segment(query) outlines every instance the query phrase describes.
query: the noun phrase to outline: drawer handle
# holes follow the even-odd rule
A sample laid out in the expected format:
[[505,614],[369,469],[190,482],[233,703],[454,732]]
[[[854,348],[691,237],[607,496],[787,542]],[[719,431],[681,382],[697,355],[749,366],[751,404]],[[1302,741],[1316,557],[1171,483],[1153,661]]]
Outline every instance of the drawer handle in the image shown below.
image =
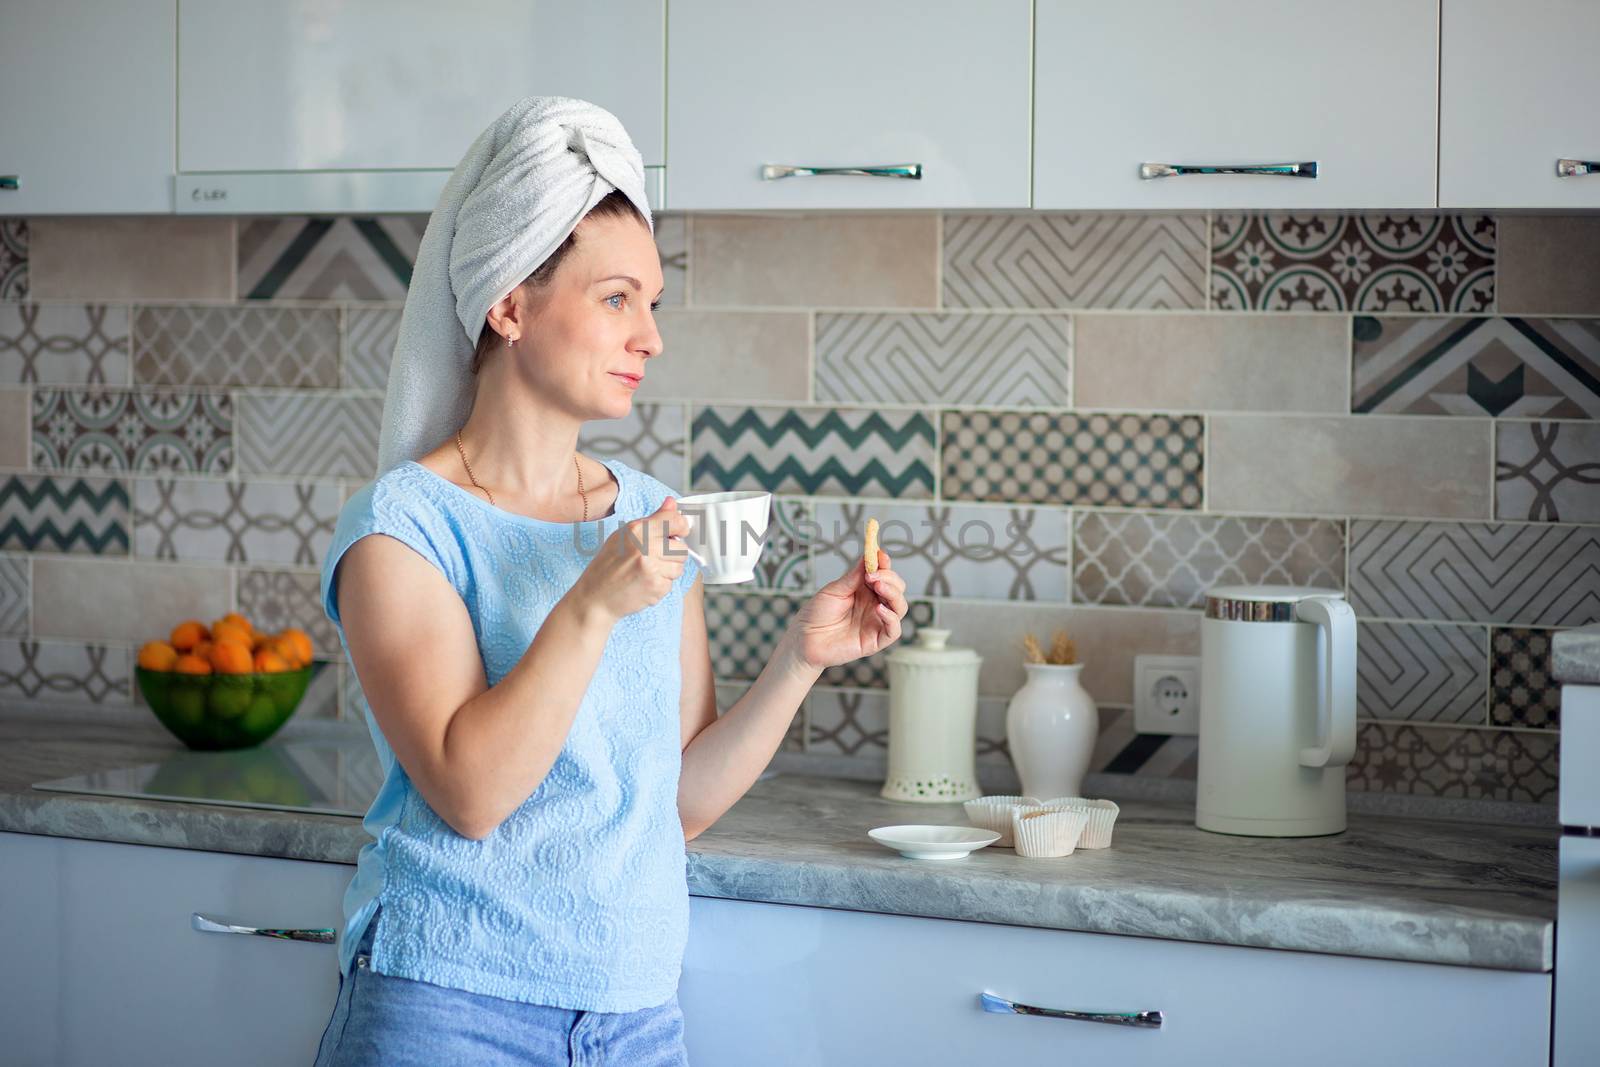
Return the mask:
[[762,165],[761,174],[762,180],[775,180],[789,177],[827,175],[842,175],[895,178],[918,180],[922,178],[922,164],[918,163],[856,167],[814,167],[770,164]]
[[1145,180],[1169,177],[1202,174],[1232,174],[1298,177],[1316,179],[1318,172],[1318,164],[1315,160],[1310,162],[1247,165],[1195,165],[1152,163],[1140,164],[1140,178]]
[[1600,173],[1600,162],[1561,158],[1557,160],[1556,169],[1558,177],[1567,178]]
[[20,176],[16,175],[0,175],[0,190],[20,190]]
[[193,913],[191,919],[192,929],[204,932],[263,936],[278,939],[330,944],[335,943],[335,931],[331,929],[287,929],[257,928],[224,923],[207,917],[199,913]]
[[1159,1029],[1163,1022],[1163,1014],[1159,1011],[1147,1011],[1123,1013],[1101,1012],[1085,1012],[1039,1007],[1016,1003],[988,992],[979,995],[984,1012],[1033,1015],[1141,1028]]

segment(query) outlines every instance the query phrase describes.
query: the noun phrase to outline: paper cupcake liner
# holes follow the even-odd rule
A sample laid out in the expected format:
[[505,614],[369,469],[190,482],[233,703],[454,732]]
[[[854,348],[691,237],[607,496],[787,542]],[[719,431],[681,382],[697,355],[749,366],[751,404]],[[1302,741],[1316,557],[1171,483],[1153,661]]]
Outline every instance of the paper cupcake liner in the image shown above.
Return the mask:
[[1113,801],[1076,797],[1046,799],[1041,805],[1047,809],[1080,811],[1087,815],[1088,821],[1078,847],[1086,849],[1097,849],[1110,847],[1112,839],[1113,827],[1120,809]]
[[1003,796],[986,796],[965,802],[964,808],[969,821],[975,826],[1000,833],[1001,837],[994,843],[995,847],[1014,847],[1012,817],[1014,808],[1018,806],[1037,807],[1041,803],[1036,798],[1023,796]]
[[1013,809],[1013,833],[1017,854],[1029,858],[1051,858],[1071,855],[1080,839],[1089,817],[1084,811],[1041,808],[1026,809],[1020,806]]

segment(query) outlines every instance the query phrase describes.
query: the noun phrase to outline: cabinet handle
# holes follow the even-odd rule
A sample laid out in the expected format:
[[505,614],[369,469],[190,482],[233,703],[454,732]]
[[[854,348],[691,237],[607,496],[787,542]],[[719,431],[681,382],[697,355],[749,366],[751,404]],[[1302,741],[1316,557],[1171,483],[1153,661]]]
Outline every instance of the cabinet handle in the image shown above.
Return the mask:
[[980,1000],[985,1013],[1009,1013],[1075,1020],[1141,1028],[1159,1029],[1163,1022],[1163,1014],[1159,1011],[1148,1011],[1121,1013],[1105,1012],[1085,1012],[1038,1007],[1016,1003],[988,992],[980,993]]
[[16,175],[0,175],[0,190],[20,190],[20,176]]
[[287,929],[257,928],[224,923],[193,912],[191,919],[192,929],[204,932],[263,936],[278,939],[330,944],[335,943],[335,931],[331,929]]
[[918,180],[922,179],[922,164],[916,163],[857,167],[812,167],[788,165],[766,164],[761,169],[762,180],[774,180],[789,177],[823,175],[843,175],[896,178]]
[[1562,178],[1575,177],[1593,174],[1600,174],[1600,162],[1563,158],[1557,160],[1556,167],[1557,176]]
[[1247,165],[1195,165],[1152,163],[1140,164],[1140,179],[1150,179],[1199,174],[1236,174],[1298,177],[1316,179],[1318,172],[1318,164],[1315,160],[1310,162]]

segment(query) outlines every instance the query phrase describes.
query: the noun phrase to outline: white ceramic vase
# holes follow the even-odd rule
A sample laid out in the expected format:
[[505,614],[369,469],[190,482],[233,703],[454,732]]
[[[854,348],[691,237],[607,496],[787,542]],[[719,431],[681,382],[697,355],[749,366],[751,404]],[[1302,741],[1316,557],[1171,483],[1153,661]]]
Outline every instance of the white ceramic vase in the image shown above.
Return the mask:
[[1011,758],[1020,779],[1021,794],[1046,798],[1080,796],[1083,778],[1090,764],[1099,729],[1098,707],[1080,682],[1082,664],[1064,665],[1025,663],[1026,681],[1009,702],[1006,725]]

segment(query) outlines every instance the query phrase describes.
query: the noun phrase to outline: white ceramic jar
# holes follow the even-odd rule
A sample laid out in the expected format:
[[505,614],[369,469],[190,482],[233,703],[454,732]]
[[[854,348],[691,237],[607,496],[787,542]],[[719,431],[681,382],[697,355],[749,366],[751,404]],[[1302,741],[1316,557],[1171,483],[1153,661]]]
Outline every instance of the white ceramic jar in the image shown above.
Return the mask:
[[1066,665],[1025,663],[1026,681],[1009,703],[1007,714],[1007,735],[1011,758],[1019,777],[1023,794],[1043,798],[1078,796],[1098,738],[1099,718],[1096,704],[1080,682],[1081,664]]
[[887,657],[890,696],[888,769],[881,795],[894,800],[941,803],[960,802],[980,797],[975,770],[975,732],[978,674],[982,658],[970,648],[945,647],[951,631],[924,626],[918,631],[916,643],[893,650]]

